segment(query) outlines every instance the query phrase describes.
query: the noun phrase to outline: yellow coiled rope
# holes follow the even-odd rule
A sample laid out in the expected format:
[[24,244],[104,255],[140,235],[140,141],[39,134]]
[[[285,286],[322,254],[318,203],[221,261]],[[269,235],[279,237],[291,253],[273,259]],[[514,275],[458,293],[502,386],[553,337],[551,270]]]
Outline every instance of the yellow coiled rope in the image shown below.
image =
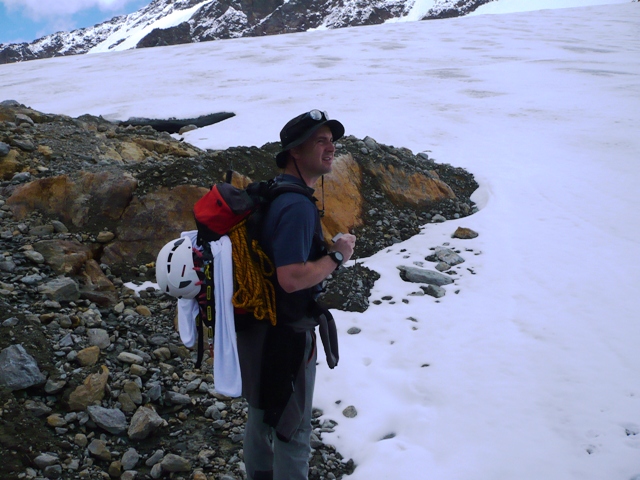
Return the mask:
[[273,264],[261,248],[256,240],[251,241],[252,256],[249,246],[246,224],[246,219],[232,229],[228,234],[232,244],[232,254],[234,270],[235,290],[232,300],[234,307],[243,309],[252,313],[256,319],[262,320],[268,317],[272,325],[276,325],[275,298],[275,289],[268,277],[272,276],[275,270]]

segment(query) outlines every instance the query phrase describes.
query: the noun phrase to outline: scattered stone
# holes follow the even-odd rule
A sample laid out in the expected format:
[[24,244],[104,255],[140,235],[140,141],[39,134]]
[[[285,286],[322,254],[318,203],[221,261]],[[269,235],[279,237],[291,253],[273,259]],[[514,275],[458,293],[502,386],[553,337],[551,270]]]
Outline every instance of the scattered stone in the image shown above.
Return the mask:
[[447,271],[451,269],[451,265],[445,262],[438,262],[435,266],[436,270],[443,272]]
[[355,407],[353,406],[348,406],[342,412],[345,417],[350,418],[355,418],[357,415],[357,411]]
[[91,455],[105,461],[110,461],[112,457],[111,453],[108,449],[105,441],[99,439],[95,439],[87,446],[88,450]]
[[109,242],[115,238],[115,234],[111,232],[106,231],[102,231],[98,234],[97,239],[96,239],[98,243],[107,243]]
[[77,354],[76,359],[80,365],[84,367],[88,366],[92,366],[96,364],[99,358],[100,352],[100,347],[94,345],[81,350]]
[[54,232],[57,233],[68,233],[68,228],[61,221],[57,220],[53,220],[52,219],[51,224],[54,228]]
[[98,348],[103,350],[108,348],[111,343],[109,334],[106,330],[99,328],[91,328],[93,329],[88,329],[87,333],[89,342],[92,346],[97,346]]
[[440,298],[446,295],[446,290],[443,288],[439,286],[435,285],[428,285],[425,287],[420,286],[426,294],[436,298]]
[[186,459],[178,455],[172,454],[167,454],[163,459],[161,463],[162,469],[165,472],[189,472],[191,469],[191,463]]
[[36,264],[43,264],[45,260],[43,255],[36,251],[32,250],[27,250],[24,254],[26,258]]
[[399,266],[398,269],[400,270],[403,280],[415,283],[423,283],[440,286],[453,283],[453,279],[446,275],[432,271],[413,267]]
[[129,448],[123,455],[121,460],[122,468],[126,471],[134,469],[140,460],[140,456],[137,451],[133,448]]
[[129,352],[122,352],[117,357],[121,362],[131,364],[136,364],[140,365],[144,363],[144,359],[140,356]]
[[24,123],[25,123],[32,126],[35,125],[34,121],[27,115],[19,113],[15,115],[15,120],[16,124],[20,125]]
[[91,405],[86,409],[91,419],[100,427],[110,433],[117,435],[124,433],[127,429],[127,423],[125,415],[121,410],[113,408],[114,409],[109,409],[95,405]]
[[80,293],[78,285],[74,280],[68,277],[60,277],[38,287],[38,291],[52,300],[62,302],[68,302],[77,301],[80,297]]
[[26,351],[22,345],[12,345],[0,351],[0,386],[4,386],[10,390],[20,390],[45,383],[46,378],[41,372],[35,359],[29,354]]
[[81,433],[77,433],[74,437],[74,443],[78,446],[82,448],[86,447],[88,443],[88,440],[86,435]]
[[53,379],[49,378],[46,383],[44,388],[45,392],[49,395],[54,395],[60,392],[67,384],[66,380],[62,379]]
[[473,230],[468,228],[458,227],[454,233],[452,235],[453,238],[466,239],[471,239],[476,238],[479,234]]
[[141,406],[132,417],[127,433],[130,439],[135,440],[141,440],[146,438],[160,427],[166,424],[165,420],[156,413],[156,411],[149,407]]
[[180,129],[178,133],[181,135],[182,135],[187,132],[194,130],[198,128],[196,125],[190,124],[191,125],[187,125],[181,128]]
[[18,325],[18,323],[21,321],[17,318],[19,317],[11,317],[9,318],[8,318],[2,322],[2,326],[7,327],[12,327]]
[[136,313],[143,316],[148,317],[152,314],[149,308],[143,305],[138,305],[135,309]]
[[435,255],[440,261],[445,263],[451,266],[454,266],[463,263],[465,260],[453,250],[448,248],[442,247],[435,247]]
[[24,405],[26,410],[30,412],[37,417],[41,417],[49,414],[53,410],[41,401],[36,401],[29,399],[26,400]]

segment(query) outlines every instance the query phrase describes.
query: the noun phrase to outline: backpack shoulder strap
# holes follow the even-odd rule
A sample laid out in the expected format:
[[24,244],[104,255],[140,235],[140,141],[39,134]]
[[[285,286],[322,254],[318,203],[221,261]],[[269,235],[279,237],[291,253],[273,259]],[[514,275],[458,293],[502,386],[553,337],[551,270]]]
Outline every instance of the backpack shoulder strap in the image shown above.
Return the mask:
[[269,201],[273,201],[278,196],[285,193],[297,193],[306,197],[315,204],[317,200],[313,195],[314,191],[313,189],[305,185],[301,185],[297,183],[285,181],[279,181],[275,179],[268,182],[267,199]]

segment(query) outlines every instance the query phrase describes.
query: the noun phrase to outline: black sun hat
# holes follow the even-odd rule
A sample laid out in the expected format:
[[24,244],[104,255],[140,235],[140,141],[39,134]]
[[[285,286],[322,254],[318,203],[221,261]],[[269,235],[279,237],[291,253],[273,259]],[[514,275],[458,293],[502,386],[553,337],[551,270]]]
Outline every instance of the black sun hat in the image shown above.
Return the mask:
[[301,144],[309,138],[321,127],[325,125],[330,128],[333,137],[333,141],[340,139],[344,134],[345,130],[343,125],[338,120],[330,120],[326,112],[318,110],[312,110],[296,117],[289,121],[283,128],[280,133],[282,149],[276,156],[276,163],[279,168],[284,168],[286,165],[286,152],[291,149]]

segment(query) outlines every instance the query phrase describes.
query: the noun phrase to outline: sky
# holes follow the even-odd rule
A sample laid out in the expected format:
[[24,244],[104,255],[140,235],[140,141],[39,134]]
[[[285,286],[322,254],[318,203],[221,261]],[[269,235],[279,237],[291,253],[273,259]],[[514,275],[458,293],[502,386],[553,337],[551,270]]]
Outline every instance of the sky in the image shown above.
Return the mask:
[[[640,479],[640,295],[640,232],[638,186],[640,179],[640,4],[624,2],[606,5],[475,16],[427,22],[411,22],[66,57],[0,65],[0,89],[3,99],[14,99],[41,111],[77,116],[88,113],[119,121],[131,117],[190,118],[207,113],[233,111],[235,118],[187,133],[184,140],[202,148],[261,145],[278,139],[278,132],[289,119],[312,108],[324,109],[346,126],[346,134],[412,150],[472,172],[480,186],[473,196],[480,212],[461,219],[426,225],[418,235],[357,262],[380,273],[364,313],[334,311],[340,338],[340,364],[330,371],[320,355],[314,405],[323,410],[322,420],[338,422],[334,432],[324,433],[322,439],[358,465],[350,480],[636,480]],[[397,266],[435,267],[425,259],[438,246],[456,248],[464,259],[442,299],[417,295],[419,285],[402,281]],[[470,241],[450,238],[457,227],[469,227],[480,234]],[[358,412],[353,419],[342,415],[348,405]]]
[[151,0],[0,0],[0,43],[12,43],[31,42],[46,35],[62,31],[67,31],[92,26],[117,16],[134,12],[149,4]]

